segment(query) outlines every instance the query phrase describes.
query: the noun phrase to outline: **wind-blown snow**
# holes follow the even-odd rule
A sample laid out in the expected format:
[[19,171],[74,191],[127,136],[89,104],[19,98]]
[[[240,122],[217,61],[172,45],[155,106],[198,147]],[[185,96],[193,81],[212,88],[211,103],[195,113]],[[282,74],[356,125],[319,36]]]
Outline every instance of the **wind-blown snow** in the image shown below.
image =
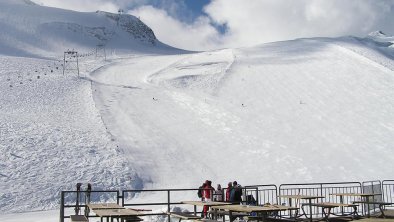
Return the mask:
[[[345,37],[336,39],[316,38],[273,43],[247,48],[188,53],[168,47],[155,40],[153,45],[147,31],[133,16],[124,21],[137,21],[122,28],[115,28],[115,33],[106,44],[109,60],[95,59],[91,56],[80,60],[82,79],[72,72],[62,75],[59,59],[66,47],[78,46],[81,53],[93,51],[97,43],[110,32],[110,27],[117,22],[104,12],[82,13],[42,7],[15,0],[0,3],[0,27],[8,32],[0,33],[0,170],[0,211],[7,213],[58,208],[60,190],[72,189],[77,182],[92,182],[94,189],[111,189],[196,187],[209,178],[216,184],[236,180],[245,185],[270,183],[348,181],[353,180],[390,179],[394,165],[392,151],[394,144],[394,72],[392,38],[379,33],[372,34],[366,38]],[[33,213],[15,216],[37,222]],[[16,221],[13,216],[0,216],[0,221]],[[53,29],[54,33],[54,46],[49,34]],[[26,16],[12,16],[22,11]]]

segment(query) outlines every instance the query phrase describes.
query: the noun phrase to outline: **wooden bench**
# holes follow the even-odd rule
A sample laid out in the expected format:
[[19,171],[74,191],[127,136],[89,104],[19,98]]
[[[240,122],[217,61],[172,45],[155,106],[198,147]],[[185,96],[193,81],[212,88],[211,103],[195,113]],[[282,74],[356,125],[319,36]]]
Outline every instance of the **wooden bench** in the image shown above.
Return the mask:
[[[358,205],[356,204],[345,204],[337,203],[323,202],[321,203],[314,203],[310,204],[308,203],[302,204],[302,208],[304,206],[313,206],[322,208],[323,216],[322,220],[329,221],[329,219],[328,219],[331,214],[335,215],[336,214],[330,212],[333,208],[342,207],[351,207],[355,210],[349,215],[352,215],[353,219],[357,214],[358,216],[357,209]],[[327,212],[325,211],[327,208]]]
[[72,222],[88,222],[88,220],[86,216],[82,215],[71,215],[70,217]]
[[[364,204],[373,205],[377,205],[379,206],[380,214],[378,217],[386,218],[385,217],[387,216],[384,214],[384,210],[383,208],[384,206],[393,205],[393,203],[385,202],[368,201],[355,201],[352,203],[357,204]],[[369,218],[369,211],[368,210],[367,214]],[[369,209],[369,205],[368,208]]]
[[[213,219],[219,219],[217,218],[218,216],[222,217],[229,216],[229,212],[224,210],[220,210],[214,211],[216,210],[211,210],[207,213],[211,214]],[[232,212],[232,215],[233,219],[237,218],[237,217],[241,218],[242,217],[249,216],[249,214],[245,213],[236,212]]]
[[201,218],[201,217],[186,213],[180,212],[171,212],[167,214],[171,216],[172,217],[179,218],[179,222],[182,220],[194,220],[194,221],[198,220],[202,220],[204,218]]
[[219,222],[217,220],[207,219],[198,219],[193,221],[197,222]]
[[129,217],[124,219],[125,221],[126,222],[136,222],[143,221],[143,219],[137,216],[133,216],[135,217]]

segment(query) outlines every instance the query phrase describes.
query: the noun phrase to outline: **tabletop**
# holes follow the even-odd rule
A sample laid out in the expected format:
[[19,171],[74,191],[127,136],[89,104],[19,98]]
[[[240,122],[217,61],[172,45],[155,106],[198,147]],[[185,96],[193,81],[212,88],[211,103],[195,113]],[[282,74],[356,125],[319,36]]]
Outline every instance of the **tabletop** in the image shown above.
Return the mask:
[[358,197],[369,196],[382,195],[377,193],[376,194],[372,194],[358,193],[357,193],[334,193],[329,195],[342,196],[356,196]]
[[[243,205],[224,205],[220,206],[212,206],[213,209],[219,209],[232,211],[241,212],[245,212],[249,213],[254,212],[266,212],[279,211],[283,211],[291,209],[293,209],[293,208],[279,205],[258,206]],[[298,209],[296,208],[294,208],[294,209]]]
[[98,203],[94,204],[88,204],[86,205],[90,208],[89,209],[95,210],[93,209],[120,209],[125,208],[116,203]]
[[226,205],[230,205],[233,203],[223,202],[207,201],[208,202],[200,201],[183,201],[180,203],[187,204],[198,206],[211,206]]
[[306,195],[279,195],[278,197],[284,198],[295,199],[311,199],[326,198],[322,196]]
[[142,214],[140,212],[130,209],[125,208],[123,209],[97,209],[93,210],[94,213],[101,217],[105,217],[120,216],[138,216]]

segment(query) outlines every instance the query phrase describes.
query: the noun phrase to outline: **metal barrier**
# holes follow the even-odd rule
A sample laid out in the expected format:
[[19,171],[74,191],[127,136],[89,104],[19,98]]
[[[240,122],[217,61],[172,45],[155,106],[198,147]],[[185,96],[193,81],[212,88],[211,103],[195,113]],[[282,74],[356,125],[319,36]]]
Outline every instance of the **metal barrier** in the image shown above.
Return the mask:
[[[368,199],[372,202],[382,202],[383,199],[382,184],[380,180],[375,180],[377,181],[365,181],[362,183],[363,193],[370,194],[375,194],[372,199]],[[363,209],[367,211],[369,211],[366,209],[372,210],[374,214],[377,211],[379,211],[379,205],[371,204],[370,203],[368,207],[367,204],[363,204]]]
[[[331,194],[340,193],[362,193],[362,187],[360,182],[339,182],[337,183],[318,183],[296,184],[284,184],[280,185],[279,190],[279,195],[299,195],[320,196],[324,197],[323,200],[325,202],[333,202],[340,203],[340,196],[329,195]],[[279,198],[281,204],[290,206],[294,206],[294,204],[289,202],[289,199],[285,198]],[[312,214],[316,216],[317,215],[323,216],[323,213],[320,208],[312,208]],[[356,197],[343,197],[343,203],[351,203],[356,200]],[[296,207],[298,205],[307,204],[307,200],[295,200]],[[335,214],[340,214],[340,209],[335,208],[331,212]],[[353,209],[345,209],[343,213],[351,213]],[[306,214],[310,214],[310,209],[304,209]],[[322,202],[322,200],[318,199],[314,202]]]
[[[384,202],[393,203],[394,203],[394,180],[383,180],[382,183],[382,197]],[[394,209],[394,206],[392,205],[387,207],[386,208]]]
[[[324,200],[317,200],[317,202],[329,202],[340,203],[340,197],[329,194],[342,193],[367,193],[378,194],[374,200],[394,203],[394,180],[385,180],[383,181],[350,182],[328,183],[283,184],[278,187],[275,184],[246,186],[242,187],[243,193],[243,199],[242,204],[250,204],[250,200],[254,200],[256,205],[262,205],[267,203],[274,204],[281,204],[289,206],[295,205],[287,199],[278,197],[278,195],[304,195],[323,196]],[[171,221],[167,213],[177,209],[174,208],[182,204],[181,201],[188,200],[198,200],[197,192],[198,188],[194,189],[163,189],[141,190],[125,190],[120,192],[111,190],[103,191],[91,191],[91,203],[104,202],[115,202],[124,206],[140,208],[145,206],[154,207],[162,207],[162,212],[155,212],[143,214],[147,216],[161,216],[168,217],[168,221]],[[77,191],[61,191],[60,222],[64,222],[64,218],[70,218],[71,214],[65,215],[65,209],[76,208],[76,197]],[[358,200],[359,197],[351,196],[343,196],[342,203],[351,203]],[[312,208],[312,214],[316,216],[324,216],[320,208]],[[85,200],[87,191],[80,191],[80,200]],[[359,214],[364,214],[367,207],[362,205],[358,210]],[[345,207],[343,213],[351,213],[354,209]],[[336,214],[341,213],[339,208],[333,208],[332,213]],[[307,202],[299,199],[295,204],[300,205]],[[183,205],[182,209],[188,209],[192,212],[192,206],[187,206]],[[282,212],[281,216],[289,216],[289,212]],[[225,198],[226,188],[223,188],[223,198]],[[306,214],[310,213],[309,209],[304,209]],[[85,208],[85,203],[79,206]],[[140,198],[144,202],[137,202]]]
[[[241,201],[245,204],[257,205],[272,204],[278,204],[278,200],[277,198],[278,194],[278,190],[276,185],[272,184],[267,184],[269,185],[255,185],[242,187],[243,189],[243,201]],[[254,203],[250,203],[254,201],[256,203],[252,204]]]
[[[60,210],[60,222],[64,222],[65,217],[66,218],[70,218],[70,215],[64,215],[66,214],[65,210],[68,208],[74,208],[77,212],[76,208],[78,207],[82,207],[86,209],[86,207],[85,203],[87,191],[61,191]],[[117,202],[115,203],[119,204],[119,199],[123,197],[119,196],[119,191],[108,190],[106,191],[90,191],[90,201],[93,202],[98,202],[104,198],[108,201],[113,202]],[[77,193],[79,193],[79,203],[77,206]],[[78,212],[78,214],[83,214],[82,212]],[[90,216],[88,217],[92,217],[94,216]]]
[[[141,190],[126,190],[122,191],[122,206],[137,207],[137,208],[142,207],[149,206],[150,208],[155,206],[160,208],[160,206],[165,207],[165,212],[149,213],[143,214],[146,216],[164,216],[168,217],[168,221],[170,221],[170,216],[166,213],[173,211],[173,207],[175,207],[178,205],[182,205],[181,201],[184,201],[188,199],[199,199],[197,195],[198,188],[194,189],[163,189]],[[148,198],[152,201],[148,202],[145,198],[143,203],[139,202],[133,202],[134,199],[138,199],[139,196],[143,196],[147,194],[148,192],[150,197],[154,196],[154,198]],[[192,206],[188,206],[188,211],[193,212]],[[130,200],[129,204],[126,200]]]

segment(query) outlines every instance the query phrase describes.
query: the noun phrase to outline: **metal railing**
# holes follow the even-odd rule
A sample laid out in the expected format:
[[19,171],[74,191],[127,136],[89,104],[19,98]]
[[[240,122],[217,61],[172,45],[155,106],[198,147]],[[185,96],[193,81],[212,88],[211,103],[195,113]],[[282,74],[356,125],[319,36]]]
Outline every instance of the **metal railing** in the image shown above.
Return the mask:
[[[327,183],[282,184],[278,188],[275,184],[246,186],[242,187],[243,193],[243,199],[241,204],[250,204],[250,200],[254,199],[256,205],[273,204],[281,204],[289,206],[300,206],[308,202],[303,200],[294,201],[290,204],[289,199],[277,197],[280,195],[306,195],[321,196],[325,198],[315,200],[315,202],[330,202],[339,203],[341,202],[350,204],[360,199],[360,197],[348,196],[343,196],[342,200],[337,196],[330,194],[341,193],[363,193],[382,194],[375,197],[374,201],[394,202],[394,180],[383,180],[383,181],[349,182]],[[117,203],[121,205],[140,209],[148,206],[148,208],[157,208],[161,210],[154,212],[144,213],[145,216],[160,216],[167,217],[169,222],[170,220],[168,213],[174,211],[181,204],[183,209],[194,211],[192,206],[182,204],[181,201],[188,200],[199,200],[197,194],[198,188],[193,189],[162,189],[140,190],[132,190],[116,191],[112,190],[94,191],[90,192],[90,198],[92,203],[109,202]],[[61,191],[60,222],[74,214],[72,208],[76,209],[76,197],[77,191]],[[80,191],[79,199],[79,207],[86,208],[84,201],[86,198],[87,191]],[[331,212],[335,214],[344,213],[351,213],[354,209],[345,207],[344,209],[334,208]],[[324,216],[320,208],[312,208],[312,214],[315,216]],[[361,205],[358,209],[358,214],[365,214],[366,206]],[[290,212],[282,212],[281,216],[290,216]],[[309,207],[304,209],[305,214],[310,214]],[[223,188],[223,198],[225,198],[226,188]],[[67,209],[72,212],[66,215],[65,210]]]
[[277,198],[278,194],[278,190],[276,185],[272,184],[267,184],[269,185],[257,185],[247,186],[243,187],[243,201],[241,201],[245,204],[250,204],[254,199],[255,205],[274,204],[278,204],[278,200]]
[[[87,196],[88,191],[61,191],[60,210],[60,222],[64,222],[64,218],[70,218],[70,215],[66,215],[65,209],[75,208],[72,215],[77,214],[83,215],[85,212],[81,212],[81,208],[87,209],[85,204]],[[103,198],[108,202],[113,202],[119,204],[119,199],[123,197],[121,197],[119,191],[107,190],[101,191],[90,191],[90,202],[100,202]],[[78,200],[78,206],[77,203],[77,196],[79,197]],[[92,215],[87,217],[93,217]]]
[[[393,203],[394,203],[394,180],[383,180],[382,183],[382,198],[384,202]],[[394,205],[390,205],[392,206],[384,206],[387,208],[394,209]]]
[[[382,202],[383,198],[382,188],[382,184],[380,180],[375,180],[377,181],[365,181],[362,183],[363,193],[368,194],[375,194],[375,195],[371,197],[366,197],[372,202]],[[374,213],[376,213],[379,209],[379,205],[373,204],[369,204],[369,207],[367,204],[363,204],[363,209],[366,211],[368,211],[368,209]]]
[[[340,203],[340,196],[331,195],[329,194],[342,193],[362,193],[362,187],[360,182],[339,182],[337,183],[317,183],[295,184],[283,184],[279,186],[279,195],[297,195],[320,196],[324,198],[314,200],[314,202],[331,202]],[[279,198],[281,204],[289,206],[301,206],[308,203],[307,200],[295,200],[291,201],[287,198]],[[344,213],[349,213],[353,212],[353,208],[344,208],[344,212],[340,212],[340,209],[334,208],[331,212],[335,214]],[[323,216],[322,208],[312,208],[312,215],[318,215]],[[356,200],[356,197],[343,197],[343,203],[351,203]],[[310,208],[306,208],[302,211],[309,216],[310,212]]]
[[[151,207],[164,207],[165,211],[154,213],[144,213],[145,216],[164,216],[168,217],[168,221],[170,221],[170,216],[166,213],[173,211],[174,207],[178,205],[182,205],[181,201],[185,201],[185,195],[189,199],[191,198],[198,199],[197,193],[198,189],[162,189],[140,190],[126,190],[122,191],[122,206],[136,207],[139,208],[148,206]],[[155,198],[149,198],[152,200],[143,202],[136,202],[130,198],[138,199],[139,196],[143,196],[147,194],[150,196],[155,196]],[[190,213],[193,210],[189,207]]]

